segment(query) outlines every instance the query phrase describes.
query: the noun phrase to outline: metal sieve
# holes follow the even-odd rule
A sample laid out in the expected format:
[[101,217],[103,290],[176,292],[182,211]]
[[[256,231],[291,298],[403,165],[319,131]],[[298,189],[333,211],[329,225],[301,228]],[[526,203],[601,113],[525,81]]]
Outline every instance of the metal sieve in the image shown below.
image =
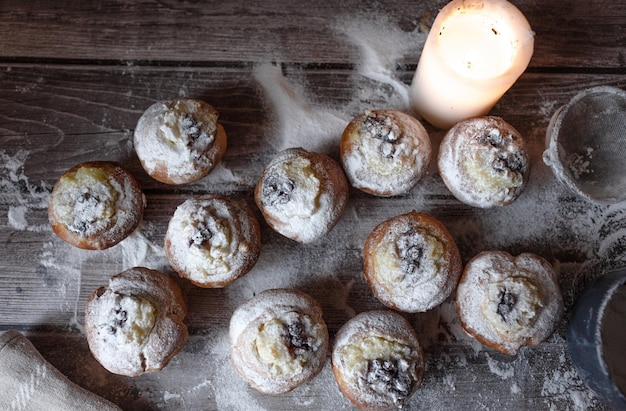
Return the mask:
[[599,86],[582,91],[572,98],[569,103],[559,108],[552,117],[548,126],[546,137],[546,149],[543,154],[543,162],[550,167],[557,179],[577,194],[593,202],[600,203],[613,203],[626,199],[626,92],[618,88],[607,86]]

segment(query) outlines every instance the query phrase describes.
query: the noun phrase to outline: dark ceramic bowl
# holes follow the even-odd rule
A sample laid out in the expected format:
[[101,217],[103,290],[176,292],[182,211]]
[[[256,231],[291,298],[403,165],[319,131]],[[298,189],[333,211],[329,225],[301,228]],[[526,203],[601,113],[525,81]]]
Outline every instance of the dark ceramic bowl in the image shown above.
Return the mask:
[[[609,405],[621,410],[626,410],[626,396],[621,392],[609,370],[605,357],[601,332],[605,315],[605,310],[619,287],[626,284],[626,267],[607,273],[599,277],[597,281],[582,294],[575,304],[567,335],[567,340],[571,358],[583,381],[600,397]],[[620,324],[615,326],[626,329],[626,324]],[[622,345],[620,349],[625,349],[626,345]]]

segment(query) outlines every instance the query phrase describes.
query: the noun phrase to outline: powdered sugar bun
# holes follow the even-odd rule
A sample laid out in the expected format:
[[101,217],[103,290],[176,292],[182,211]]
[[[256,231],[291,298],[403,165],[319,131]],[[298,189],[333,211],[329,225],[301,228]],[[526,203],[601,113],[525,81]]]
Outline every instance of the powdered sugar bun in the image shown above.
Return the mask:
[[502,251],[486,251],[477,255],[466,265],[457,289],[457,309],[463,328],[483,344],[507,354],[516,354],[523,346],[534,346],[548,338],[554,331],[563,313],[563,300],[558,286],[555,272],[549,263],[541,257],[530,253],[523,253],[516,257]]
[[77,247],[84,249],[99,250],[108,248],[120,242],[135,230],[141,221],[145,204],[145,198],[135,178],[118,163],[105,161],[80,163],[66,171],[56,183],[51,193],[48,211],[49,222],[55,234],[65,241]]
[[212,194],[190,199],[179,205],[169,223],[165,239],[165,253],[172,267],[184,278],[199,286],[210,288],[222,287],[231,283],[246,273],[255,265],[260,253],[260,230],[258,221],[247,203],[232,196]]
[[384,304],[391,308],[406,312],[421,312],[426,311],[438,305],[448,298],[457,285],[462,269],[461,257],[455,241],[444,225],[434,217],[415,211],[394,217],[378,225],[369,235],[364,246],[364,273],[374,295]]
[[457,199],[472,206],[484,208],[508,205],[520,196],[527,183],[530,170],[530,159],[526,149],[526,143],[518,131],[499,117],[487,116],[473,118],[459,122],[447,132],[441,144],[438,159],[438,168],[444,183]]
[[361,313],[345,323],[337,333],[331,356],[333,373],[341,391],[356,407],[366,410],[387,410],[402,407],[415,392],[423,379],[424,367],[423,353],[416,334],[411,325],[405,318],[395,312],[375,310]]
[[182,322],[187,312],[180,289],[170,277],[157,271],[142,267],[134,267],[111,277],[108,287],[100,287],[90,297],[87,303],[85,314],[85,330],[90,350],[96,359],[108,370],[113,373],[128,376],[136,376],[146,372],[160,371],[184,346],[188,336],[187,326]]
[[225,130],[218,122],[218,112],[209,104],[201,100],[188,98],[179,98],[155,103],[146,110],[138,121],[134,134],[134,146],[142,166],[149,175],[158,181],[168,184],[181,184],[193,182],[206,176],[222,158],[227,146],[227,138]]
[[326,155],[307,151],[301,148],[291,148],[278,153],[264,170],[255,188],[255,200],[267,223],[277,232],[293,240],[303,243],[309,243],[326,234],[336,224],[344,210],[348,199],[348,184],[342,169],[336,162]]
[[322,310],[318,303],[306,293],[291,289],[271,289],[260,293],[237,308],[231,318],[229,332],[231,361],[239,375],[258,391],[267,394],[279,394],[287,392],[310,380],[320,372],[325,363],[328,346],[328,331],[322,316]]
[[341,160],[348,179],[353,187],[374,195],[386,197],[403,194],[410,190],[426,173],[431,159],[431,144],[427,131],[417,119],[402,112],[391,110],[374,110],[365,112],[351,121],[343,132],[340,145]]

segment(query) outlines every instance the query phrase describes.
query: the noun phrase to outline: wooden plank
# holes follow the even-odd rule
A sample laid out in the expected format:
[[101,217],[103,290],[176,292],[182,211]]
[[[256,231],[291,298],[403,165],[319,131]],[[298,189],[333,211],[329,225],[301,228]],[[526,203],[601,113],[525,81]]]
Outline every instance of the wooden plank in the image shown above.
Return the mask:
[[[526,74],[493,110],[506,118],[529,139],[533,164],[532,178],[526,193],[516,203],[501,210],[477,210],[460,203],[449,194],[432,164],[429,175],[408,195],[383,200],[352,190],[348,209],[334,230],[321,241],[303,247],[277,235],[262,221],[263,248],[261,258],[251,273],[223,290],[202,290],[178,279],[189,307],[187,322],[192,336],[184,351],[161,373],[129,379],[106,373],[90,356],[81,333],[85,304],[91,292],[107,281],[109,276],[137,264],[172,272],[163,255],[162,244],[170,215],[178,204],[191,195],[207,191],[236,192],[252,204],[251,192],[260,172],[275,150],[266,143],[278,121],[248,69],[162,69],[106,67],[52,67],[18,66],[2,71],[2,113],[0,147],[7,160],[0,180],[7,184],[0,206],[0,241],[3,257],[0,267],[1,328],[29,329],[42,353],[74,380],[122,405],[135,409],[240,408],[243,404],[272,409],[332,409],[349,407],[336,388],[328,364],[320,377],[297,391],[274,399],[258,394],[239,379],[229,365],[225,335],[232,310],[255,292],[272,287],[295,287],[310,293],[322,304],[331,336],[356,312],[383,306],[373,297],[363,277],[361,265],[362,244],[369,231],[381,220],[416,208],[439,217],[451,230],[466,261],[481,250],[496,248],[516,253],[528,251],[543,255],[559,268],[561,286],[569,309],[581,289],[598,271],[584,271],[589,258],[602,260],[599,228],[611,229],[607,208],[591,209],[560,186],[540,160],[547,121],[554,110],[581,89],[599,84],[625,85],[622,75]],[[452,300],[429,313],[409,316],[425,344],[429,365],[426,381],[407,409],[455,408],[458,402],[466,403],[466,409],[501,407],[519,409],[575,407],[581,403],[595,409],[604,409],[576,377],[565,351],[564,338],[566,318],[549,342],[512,359],[486,350],[462,334]],[[238,183],[205,181],[182,187],[168,187],[154,182],[140,169],[129,141],[136,119],[150,102],[180,92],[182,82],[186,93],[215,101],[233,141],[223,163],[239,177]],[[75,249],[56,238],[46,225],[46,196],[61,171],[80,161],[102,158],[124,162],[137,175],[147,194],[148,206],[141,229],[118,246],[101,253]],[[354,111],[354,73],[349,70],[312,70],[287,71],[287,80],[307,86],[312,101],[331,101],[335,107]],[[429,128],[436,147],[443,133]],[[411,72],[398,72],[398,78],[409,82]],[[15,227],[22,211],[25,227]],[[625,254],[618,249],[616,262]]]
[[[213,2],[208,5],[202,2],[146,1],[137,2],[129,1],[67,4],[61,9],[48,2],[8,0],[0,3],[0,57],[22,61],[68,60],[73,61],[85,60],[106,62],[139,61],[157,64],[247,64],[251,62],[279,61],[309,64],[355,64],[358,55],[354,39],[345,33],[357,34],[356,27],[366,27],[379,38],[397,39],[409,43],[420,37],[420,30],[426,30],[439,9],[447,2],[443,0],[430,0],[426,2],[387,1],[375,4],[353,0],[344,2],[322,1],[303,5],[298,2]],[[594,68],[623,70],[625,63],[623,46],[626,40],[623,18],[626,13],[625,5],[618,2],[586,0],[571,2],[533,0],[515,2],[525,15],[536,33],[536,52],[530,66],[537,68],[549,67]],[[420,47],[416,44],[407,47],[401,63],[413,65],[417,63]]]
[[[298,2],[228,2],[216,3],[161,1],[73,2],[60,8],[43,1],[22,2],[11,0],[0,3],[0,302],[0,330],[15,328],[25,331],[43,355],[72,380],[128,409],[222,409],[323,410],[352,409],[337,388],[328,363],[317,379],[284,396],[261,396],[237,376],[229,362],[226,332],[233,309],[255,293],[270,287],[296,287],[309,293],[321,303],[332,340],[338,329],[357,312],[380,307],[362,275],[362,244],[373,227],[386,218],[415,209],[435,215],[451,230],[465,262],[481,250],[494,249],[541,254],[556,267],[567,313],[549,341],[510,358],[486,349],[462,332],[453,299],[426,313],[407,316],[420,336],[428,360],[425,380],[407,410],[438,409],[607,409],[580,381],[569,359],[565,339],[568,315],[577,296],[602,270],[626,263],[625,229],[626,211],[623,206],[592,206],[568,193],[541,161],[547,123],[553,112],[583,88],[604,84],[625,88],[623,45],[625,2],[516,0],[537,34],[532,66],[491,112],[505,118],[527,138],[532,159],[531,181],[517,202],[503,209],[481,210],[461,204],[446,190],[433,162],[427,176],[407,195],[382,200],[351,189],[348,208],[335,228],[324,238],[310,245],[299,245],[275,233],[261,219],[263,246],[261,257],[252,272],[225,289],[203,290],[177,278],[164,257],[162,246],[169,219],[177,205],[190,196],[206,192],[232,193],[253,204],[252,188],[279,144],[306,142],[298,125],[311,135],[331,141],[347,120],[365,108],[401,107],[426,29],[445,0],[414,2],[319,1],[304,7]],[[183,351],[161,372],[130,379],[108,373],[92,358],[81,330],[87,297],[111,275],[137,264],[174,274],[188,304],[190,338]],[[104,159],[120,161],[137,176],[149,202],[140,229],[117,247],[101,252],[77,250],[53,236],[45,212],[49,193],[60,173],[78,162]],[[172,187],[155,182],[141,169],[131,144],[132,132],[140,115],[153,101],[176,96],[203,97],[217,108],[230,138],[223,164],[209,177],[191,185]],[[365,54],[382,48],[389,60],[386,84],[371,78],[361,69]],[[258,77],[259,62],[283,61],[276,77]],[[436,149],[444,133],[427,126]],[[278,91],[281,108],[268,97],[267,91]],[[336,144],[330,146],[329,153],[337,158]],[[364,47],[360,40],[381,41]],[[286,110],[292,96],[296,110]]]

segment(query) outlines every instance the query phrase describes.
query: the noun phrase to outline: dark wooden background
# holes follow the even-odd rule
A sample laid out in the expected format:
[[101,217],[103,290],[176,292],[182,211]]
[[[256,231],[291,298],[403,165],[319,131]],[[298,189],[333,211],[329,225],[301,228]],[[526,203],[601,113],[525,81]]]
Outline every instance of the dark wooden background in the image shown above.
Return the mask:
[[[194,194],[216,192],[240,195],[252,203],[253,186],[276,149],[268,142],[281,132],[280,124],[305,122],[305,118],[284,118],[266,94],[266,88],[253,73],[268,63],[276,63],[285,83],[304,93],[295,96],[315,110],[333,110],[347,119],[366,108],[393,108],[394,91],[359,72],[364,51],[342,34],[344,25],[361,22],[384,44],[402,35],[421,39],[445,0],[407,1],[334,1],[300,2],[262,1],[206,2],[194,0],[64,2],[3,0],[0,7],[0,330],[21,329],[50,362],[79,384],[128,409],[248,410],[351,409],[334,382],[328,363],[318,378],[290,393],[275,398],[260,395],[237,377],[228,361],[227,328],[232,309],[262,289],[288,285],[308,292],[322,304],[331,335],[354,313],[382,307],[372,296],[362,276],[362,243],[371,229],[386,218],[415,209],[433,214],[446,224],[458,243],[464,262],[483,249],[503,249],[514,254],[527,251],[542,255],[556,267],[567,312],[554,337],[511,358],[482,347],[461,332],[452,299],[428,313],[408,316],[420,335],[428,359],[424,383],[406,408],[412,410],[454,409],[459,410],[508,409],[521,410],[606,409],[580,380],[568,357],[565,336],[569,313],[579,292],[604,270],[624,264],[626,207],[592,205],[573,196],[558,183],[541,160],[547,124],[552,113],[582,89],[602,84],[626,88],[626,1],[514,0],[536,33],[534,56],[526,72],[493,110],[526,136],[533,160],[530,184],[519,200],[502,210],[477,210],[456,201],[443,185],[433,162],[429,173],[408,195],[382,200],[352,189],[348,209],[335,229],[324,239],[302,246],[273,233],[262,221],[263,256],[251,273],[226,289],[204,290],[179,280],[189,307],[189,342],[183,351],[161,372],[132,379],[109,374],[90,356],[82,330],[84,305],[89,295],[112,275],[138,263],[172,273],[163,256],[162,243],[169,218],[178,204]],[[47,199],[53,183],[69,167],[86,160],[115,160],[133,171],[149,200],[142,226],[129,240],[105,252],[75,250],[55,237],[47,225]],[[141,168],[132,148],[132,132],[140,114],[154,101],[179,96],[198,97],[217,107],[230,142],[222,165],[210,177],[190,185],[168,187],[149,178]],[[405,85],[410,83],[421,49],[408,47],[390,63],[388,75]],[[444,133],[427,125],[435,150]],[[368,93],[370,87],[383,92]]]

